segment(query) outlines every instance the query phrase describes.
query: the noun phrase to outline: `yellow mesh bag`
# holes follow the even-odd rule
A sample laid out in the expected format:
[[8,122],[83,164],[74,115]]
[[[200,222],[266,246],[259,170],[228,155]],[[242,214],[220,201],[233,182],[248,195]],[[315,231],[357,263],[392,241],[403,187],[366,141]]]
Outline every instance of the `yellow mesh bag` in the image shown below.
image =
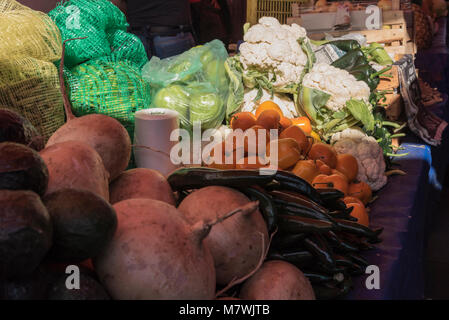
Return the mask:
[[54,63],[60,59],[62,52],[61,37],[58,28],[46,14],[31,9],[11,0],[0,0],[0,105],[4,106],[19,112],[31,122],[41,133],[44,138],[48,139],[53,132],[64,123],[64,115],[62,98],[60,90],[58,71]]
[[30,121],[41,133],[43,137],[47,140],[58,128],[64,124],[64,113],[62,97],[60,92],[59,85],[58,71],[56,67],[53,63],[26,57],[17,57],[7,60],[0,60],[0,104],[17,111]]

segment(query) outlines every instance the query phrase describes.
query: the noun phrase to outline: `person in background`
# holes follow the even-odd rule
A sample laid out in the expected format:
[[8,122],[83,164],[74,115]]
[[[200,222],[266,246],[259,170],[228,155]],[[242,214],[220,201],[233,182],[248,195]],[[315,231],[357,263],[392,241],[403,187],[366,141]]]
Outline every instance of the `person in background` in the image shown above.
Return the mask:
[[192,11],[193,25],[199,44],[203,44],[211,41],[215,39],[219,39],[224,43],[226,48],[229,43],[231,31],[231,24],[227,0],[190,0],[191,7]]
[[156,56],[162,59],[180,54],[196,45],[194,40],[189,0],[110,0],[126,14],[128,22],[130,25],[129,31],[139,37],[143,43],[149,58]]

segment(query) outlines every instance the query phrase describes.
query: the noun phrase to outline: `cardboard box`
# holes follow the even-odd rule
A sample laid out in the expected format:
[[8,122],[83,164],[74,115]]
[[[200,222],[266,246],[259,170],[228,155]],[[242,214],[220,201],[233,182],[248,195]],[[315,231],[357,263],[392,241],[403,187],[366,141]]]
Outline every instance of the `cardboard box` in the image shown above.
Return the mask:
[[[336,12],[323,12],[321,13],[304,13],[300,15],[302,23],[301,26],[305,28],[309,32],[317,32],[328,31],[332,29],[335,24],[336,16]],[[362,30],[366,29],[366,22],[369,15],[363,10],[355,10],[350,12],[351,18],[351,30]],[[381,23],[378,29],[382,28],[382,11],[380,11],[380,21]]]

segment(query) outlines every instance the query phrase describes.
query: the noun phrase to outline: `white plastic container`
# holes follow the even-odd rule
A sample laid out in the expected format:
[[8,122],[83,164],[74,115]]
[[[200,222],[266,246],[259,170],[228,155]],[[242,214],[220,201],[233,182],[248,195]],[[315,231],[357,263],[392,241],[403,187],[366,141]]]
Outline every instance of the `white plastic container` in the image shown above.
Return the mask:
[[157,170],[165,176],[180,166],[171,163],[170,155],[171,149],[179,142],[170,140],[170,136],[173,130],[179,129],[179,113],[173,110],[158,108],[139,110],[135,115],[134,154],[135,160],[137,167],[153,169]]

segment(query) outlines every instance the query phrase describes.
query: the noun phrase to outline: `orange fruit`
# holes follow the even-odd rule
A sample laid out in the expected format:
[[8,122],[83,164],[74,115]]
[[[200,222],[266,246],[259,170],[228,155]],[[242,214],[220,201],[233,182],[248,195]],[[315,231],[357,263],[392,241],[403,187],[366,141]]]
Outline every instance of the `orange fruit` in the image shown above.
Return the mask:
[[319,167],[319,170],[320,174],[330,175],[332,174],[332,170],[328,165],[324,164],[323,165]]
[[313,179],[318,175],[320,174],[320,172],[316,164],[313,160],[301,160],[296,163],[296,164],[292,171],[292,173],[312,184]]
[[244,131],[253,126],[256,125],[256,117],[250,112],[241,112],[234,114],[231,118],[230,125],[233,130],[240,129]]
[[351,203],[346,206],[348,207],[353,207],[353,209],[351,213],[350,214],[351,216],[357,218],[357,223],[358,223],[367,227],[369,227],[369,216],[364,205],[359,203]]
[[312,128],[311,123],[308,117],[302,116],[304,117],[299,117],[291,119],[293,125],[296,125],[300,127],[306,134],[310,135],[312,131]]
[[243,158],[243,162],[244,163],[239,163],[242,162],[242,161],[238,161],[236,165],[235,166],[236,169],[257,169],[261,168],[266,167],[269,165],[267,164],[262,164],[261,158],[258,156],[250,156]]
[[270,109],[263,111],[257,118],[256,124],[261,126],[268,130],[273,129],[279,129],[280,123],[280,117],[279,113],[275,110]]
[[[263,127],[259,125],[255,125],[245,131],[244,150],[249,155],[264,155],[266,150],[266,146],[270,141],[270,135],[268,130]],[[253,130],[255,134],[250,134],[249,130]],[[264,134],[265,136],[263,140]]]
[[348,206],[350,204],[356,203],[360,204],[364,206],[363,202],[359,199],[355,197],[349,196],[347,196],[343,198],[343,202]]
[[282,130],[284,130],[291,126],[292,125],[292,121],[288,118],[284,117],[281,117],[280,122],[280,126]]
[[301,153],[301,149],[296,140],[291,138],[283,138],[285,139],[280,139],[272,141],[267,145],[267,157],[271,157],[271,149],[274,148],[274,144],[277,143],[278,155],[278,167],[281,169],[287,169],[295,165],[302,158]]
[[283,131],[282,132],[279,136],[280,139],[287,138],[291,138],[295,139],[298,143],[301,149],[301,153],[304,155],[308,152],[309,148],[309,141],[305,134],[301,129],[300,127],[292,125]]
[[337,159],[336,170],[337,170],[345,175],[348,179],[348,181],[352,181],[357,177],[358,171],[358,165],[357,161],[355,157],[349,154],[339,154],[337,155]]
[[284,116],[282,111],[279,106],[275,102],[271,101],[267,100],[269,101],[265,101],[262,103],[257,107],[255,115],[257,119],[260,116],[263,111],[270,110],[276,110],[279,115],[281,119]]
[[314,160],[321,160],[331,168],[334,169],[336,168],[337,160],[337,155],[333,147],[324,143],[318,142],[320,143],[314,143],[310,149],[308,153],[308,158]]
[[354,182],[349,184],[348,193],[349,196],[355,197],[359,199],[363,202],[364,205],[366,205],[371,201],[372,197],[372,191],[369,185],[364,182]]
[[316,189],[322,189],[331,188],[339,190],[345,194],[345,196],[348,192],[348,183],[346,179],[339,175],[335,174],[329,175],[329,176],[321,174],[314,178],[312,182],[312,186]]
[[314,160],[320,172],[320,174],[331,175],[332,173],[332,169],[322,161],[320,160]]
[[[227,170],[228,169],[234,169],[237,161],[237,157],[241,158],[240,157],[242,153],[236,152],[234,144],[231,152],[226,152],[226,140],[215,146],[211,151],[210,155],[212,163],[207,166],[214,168]],[[215,159],[215,152],[221,152],[221,159]]]
[[332,169],[331,172],[331,174],[336,174],[341,176],[342,177],[349,183],[351,181],[349,181],[347,176],[341,172],[335,169]]

